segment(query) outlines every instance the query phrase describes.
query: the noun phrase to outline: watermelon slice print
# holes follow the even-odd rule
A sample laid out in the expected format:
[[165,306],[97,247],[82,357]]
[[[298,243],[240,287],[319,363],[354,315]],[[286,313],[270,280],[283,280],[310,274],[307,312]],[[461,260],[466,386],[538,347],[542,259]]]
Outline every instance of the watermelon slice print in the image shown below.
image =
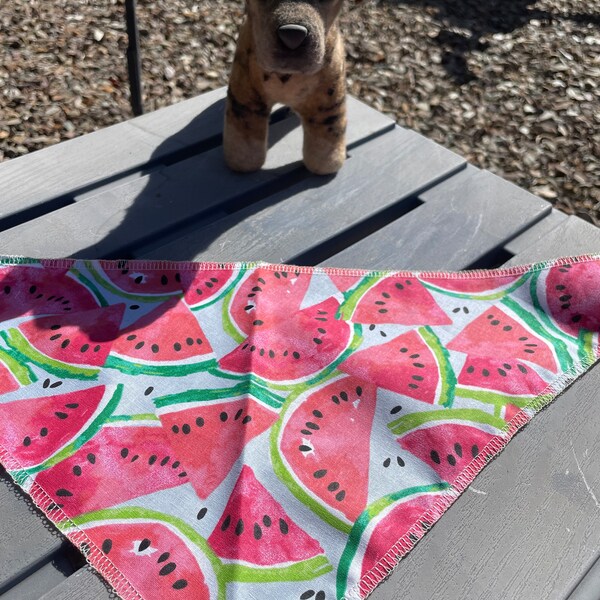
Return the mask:
[[272,441],[272,457],[277,474],[297,497],[326,521],[342,530],[347,530],[347,523],[353,522],[367,505],[370,434],[376,403],[376,386],[354,376],[342,376],[300,396],[287,406],[280,422],[273,428]]
[[0,404],[0,438],[20,468],[26,468],[42,463],[61,449],[70,441],[80,436],[102,407],[108,402],[109,398],[105,398],[105,385],[51,396],[22,399]]
[[285,318],[275,323],[263,322],[260,318],[254,321],[250,335],[235,349],[220,360],[218,365],[225,371],[240,374],[252,374],[266,380],[286,384],[309,378],[326,367],[333,368],[352,341],[353,333],[351,325],[334,317],[340,303],[332,297],[322,302],[297,312],[287,314]]
[[[219,577],[220,563],[203,538],[184,522],[175,517],[155,511],[136,507],[101,510],[73,519],[75,527],[63,526],[63,531],[79,546],[90,562],[104,573],[115,588],[124,597],[131,597],[132,588],[146,600],[218,600],[224,598],[224,586]],[[107,560],[118,567],[118,571],[102,569]],[[82,530],[89,541],[80,543]]]
[[0,269],[0,320],[6,321],[18,316],[31,315],[44,315],[67,314],[97,308],[98,304],[88,290],[67,275],[67,269],[45,268],[41,265],[35,266],[12,266],[8,268]]
[[481,297],[481,295],[488,296],[495,293],[503,293],[522,276],[519,275],[505,275],[507,276],[469,277],[459,277],[455,278],[441,277],[424,277],[420,279],[439,290],[454,292],[458,295],[469,297]]
[[330,279],[337,289],[342,292],[346,292],[355,286],[363,277],[359,275],[353,275],[337,273],[328,271],[327,273]]
[[593,332],[600,332],[600,261],[590,261],[578,263],[554,266],[548,273],[546,280],[546,298],[549,310],[559,327],[568,334],[575,336],[583,329]]
[[256,398],[248,389],[248,385],[242,384],[234,388],[219,390],[199,390],[155,399],[157,411],[165,432],[176,454],[185,466],[190,481],[199,497],[205,499],[220,485],[244,451],[246,445],[270,427],[277,419],[278,413],[273,406],[268,406],[264,401],[275,404],[277,400],[266,392],[262,395],[255,389]]
[[[338,599],[346,593],[351,597],[366,598],[379,582],[384,574],[391,572],[399,558],[406,554],[433,524],[424,518],[427,512],[436,513],[436,505],[440,504],[443,490],[447,487],[443,483],[406,489],[386,496],[375,502],[364,512],[354,526],[352,533],[342,555],[337,576]],[[350,589],[348,575],[353,572],[360,572],[360,582]]]
[[121,331],[113,345],[111,354],[106,361],[106,367],[117,369],[127,374],[137,374],[179,376],[206,370],[216,365],[211,346],[196,318],[187,306],[177,298],[172,298],[161,304],[129,326]]
[[447,349],[466,353],[472,357],[498,359],[508,362],[516,360],[536,364],[552,372],[557,372],[557,364],[552,350],[545,342],[507,314],[499,306],[492,306],[469,324],[447,345]]
[[443,325],[452,324],[451,320],[436,302],[431,294],[417,278],[391,275],[382,279],[372,286],[372,278],[365,278],[365,284],[370,286],[365,293],[362,289],[363,284],[359,284],[349,295],[342,308],[342,315],[356,323],[371,324],[384,324],[388,323],[407,325]]
[[208,540],[209,545],[218,556],[231,565],[231,571],[235,574],[235,563],[265,568],[264,574],[256,575],[265,581],[274,580],[284,580],[291,575],[294,580],[311,579],[331,570],[330,566],[319,543],[298,526],[258,480],[250,466],[244,465],[223,512]]
[[268,328],[299,310],[302,301],[310,285],[311,275],[290,269],[272,270],[258,267],[251,272],[237,289],[231,300],[229,307],[229,313],[233,326],[232,335],[238,342],[252,332],[257,321]]
[[440,369],[437,358],[417,331],[411,331],[397,337],[386,343],[374,346],[355,352],[339,366],[339,370],[353,375],[378,386],[410,397],[431,404],[435,403],[438,396],[440,385]]
[[200,309],[223,297],[239,279],[242,275],[243,271],[235,268],[222,266],[214,269],[184,270],[181,274],[181,282],[184,292],[184,301],[193,309]]
[[118,332],[125,305],[119,304],[69,314],[60,314],[52,316],[37,317],[22,323],[15,329],[11,329],[0,333],[13,352],[15,360],[23,362],[31,362],[60,377],[95,378],[100,369],[104,364]]
[[125,421],[107,423],[74,453],[55,465],[37,474],[36,481],[52,499],[52,503],[44,508],[52,516],[53,511],[60,509],[69,517],[116,505],[127,500],[161,490],[172,488],[186,483],[188,479],[184,467],[176,457],[158,421]]
[[471,425],[448,422],[424,427],[409,433],[398,440],[402,448],[409,451],[435,470],[442,480],[452,484],[460,473],[476,458],[482,450],[497,434],[488,432]]
[[131,261],[123,260],[115,263],[111,263],[107,261],[86,261],[85,265],[94,282],[106,290],[125,299],[133,299],[144,302],[161,302],[174,295],[181,296],[183,292],[182,282],[182,272],[176,268],[175,262],[174,268],[154,269],[144,265],[138,261]]
[[521,361],[509,360],[508,362],[491,358],[472,357],[468,356],[458,378],[458,385],[470,386],[474,389],[485,389],[513,396],[527,396],[531,397],[539,395],[548,387],[549,383],[543,379],[529,366]]
[[6,365],[5,362],[0,362],[0,395],[8,393],[16,390],[20,387],[19,383],[16,378]]

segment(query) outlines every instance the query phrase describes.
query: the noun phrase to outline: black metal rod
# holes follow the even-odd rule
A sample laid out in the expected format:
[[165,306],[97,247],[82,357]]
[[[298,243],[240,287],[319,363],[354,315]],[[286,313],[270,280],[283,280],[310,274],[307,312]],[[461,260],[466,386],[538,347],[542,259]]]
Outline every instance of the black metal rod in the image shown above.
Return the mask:
[[138,28],[136,14],[136,0],[125,0],[126,22],[126,26],[128,38],[127,59],[130,93],[130,101],[133,113],[136,117],[144,113],[142,98],[141,69],[141,60]]

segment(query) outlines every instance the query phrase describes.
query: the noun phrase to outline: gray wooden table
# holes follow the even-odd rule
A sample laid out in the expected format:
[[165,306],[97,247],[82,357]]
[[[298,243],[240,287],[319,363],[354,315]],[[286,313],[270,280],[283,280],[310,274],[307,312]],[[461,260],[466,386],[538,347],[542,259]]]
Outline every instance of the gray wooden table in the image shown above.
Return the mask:
[[[600,231],[585,222],[554,211],[548,203],[487,172],[476,169],[460,157],[413,132],[397,127],[391,120],[351,98],[349,109],[349,160],[337,177],[312,177],[300,164],[301,132],[294,117],[283,109],[273,114],[271,148],[265,169],[253,175],[234,175],[224,168],[220,149],[224,91],[220,90],[0,165],[0,253],[39,257],[150,258],[223,261],[248,260],[370,268],[445,269],[488,268],[572,254],[600,252]],[[539,599],[599,600],[600,591],[600,366],[596,366],[531,423],[481,475],[372,596],[376,600],[410,598],[414,600]],[[2,473],[0,477],[0,600],[106,600],[110,592]]]

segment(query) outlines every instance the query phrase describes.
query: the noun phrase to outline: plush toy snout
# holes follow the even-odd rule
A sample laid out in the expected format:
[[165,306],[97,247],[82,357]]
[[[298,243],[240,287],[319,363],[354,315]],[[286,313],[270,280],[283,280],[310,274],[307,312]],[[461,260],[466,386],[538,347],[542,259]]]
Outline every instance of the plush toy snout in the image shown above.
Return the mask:
[[345,134],[346,122],[345,99],[345,56],[342,38],[337,25],[337,17],[343,0],[314,1],[310,0],[246,0],[246,19],[241,29],[229,83],[223,141],[226,163],[235,171],[247,172],[257,170],[263,165],[267,150],[268,116],[274,104],[279,103],[289,106],[300,116],[304,132],[303,155],[304,164],[311,171],[318,174],[330,174],[339,171],[345,159]]
[[309,33],[308,29],[304,26],[299,24],[286,24],[288,25],[283,25],[278,28],[277,33],[279,39],[287,49],[294,51],[302,45],[308,37]]

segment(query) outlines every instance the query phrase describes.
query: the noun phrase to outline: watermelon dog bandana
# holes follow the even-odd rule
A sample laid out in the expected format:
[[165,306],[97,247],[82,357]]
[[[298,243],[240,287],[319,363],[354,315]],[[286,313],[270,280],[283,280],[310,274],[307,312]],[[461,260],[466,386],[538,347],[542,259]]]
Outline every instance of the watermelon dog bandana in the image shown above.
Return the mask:
[[522,426],[599,358],[600,304],[600,254],[500,270],[456,273],[376,272],[276,265],[4,259],[0,267],[0,460],[14,479],[124,599],[237,600],[274,597],[289,600],[348,600],[366,597]]

